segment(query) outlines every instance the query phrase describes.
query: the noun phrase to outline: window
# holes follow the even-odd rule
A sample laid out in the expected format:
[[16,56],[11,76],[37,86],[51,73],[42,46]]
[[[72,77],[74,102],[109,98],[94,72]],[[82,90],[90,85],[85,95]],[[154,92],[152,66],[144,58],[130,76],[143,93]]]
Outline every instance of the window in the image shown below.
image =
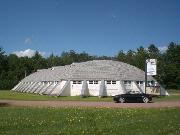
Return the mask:
[[139,85],[142,85],[143,83],[143,81],[137,81],[135,82]]
[[82,81],[78,81],[78,84],[82,84]]
[[58,84],[59,82],[60,81],[55,81],[54,84]]
[[116,84],[116,81],[112,81],[112,84]]
[[98,84],[98,81],[94,81],[94,84]]
[[47,80],[46,82],[45,80],[44,84],[48,84]]
[[124,81],[124,84],[127,84],[127,81]]
[[89,84],[98,84],[98,81],[89,81]]
[[155,82],[152,80],[153,81],[148,81],[147,84],[149,86],[154,86]]
[[93,81],[89,81],[89,84],[93,84]]
[[82,81],[73,81],[73,84],[82,84]]
[[73,84],[76,84],[76,81],[73,81]]
[[107,84],[111,84],[111,80],[110,82],[108,79]]
[[116,84],[116,81],[113,81],[107,80],[107,84]]

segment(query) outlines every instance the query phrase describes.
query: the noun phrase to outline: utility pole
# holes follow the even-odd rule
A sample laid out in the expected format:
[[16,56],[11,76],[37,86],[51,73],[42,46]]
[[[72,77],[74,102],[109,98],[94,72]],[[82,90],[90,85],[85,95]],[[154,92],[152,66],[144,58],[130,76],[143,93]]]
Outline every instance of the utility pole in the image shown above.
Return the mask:
[[145,60],[145,95],[146,93],[147,81],[147,60]]

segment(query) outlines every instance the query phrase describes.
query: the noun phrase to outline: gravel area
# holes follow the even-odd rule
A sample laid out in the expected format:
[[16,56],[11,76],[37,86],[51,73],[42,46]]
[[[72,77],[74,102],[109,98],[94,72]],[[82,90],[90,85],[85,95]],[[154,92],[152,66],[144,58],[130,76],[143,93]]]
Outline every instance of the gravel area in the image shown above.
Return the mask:
[[11,100],[0,100],[0,108],[2,104],[5,104],[5,106],[23,106],[40,107],[75,107],[89,107],[106,108],[156,108],[173,107],[180,107],[180,101],[166,101],[151,103],[123,103],[105,102],[96,102],[78,101],[29,101]]

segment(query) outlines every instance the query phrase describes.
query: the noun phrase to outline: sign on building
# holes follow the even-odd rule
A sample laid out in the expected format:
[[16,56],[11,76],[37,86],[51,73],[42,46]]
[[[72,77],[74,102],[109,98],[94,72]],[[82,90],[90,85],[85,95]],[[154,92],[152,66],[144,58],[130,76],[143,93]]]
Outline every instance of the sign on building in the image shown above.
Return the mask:
[[157,60],[155,59],[148,59],[146,60],[147,66],[147,75],[156,75],[157,73],[157,68],[156,63],[157,65]]

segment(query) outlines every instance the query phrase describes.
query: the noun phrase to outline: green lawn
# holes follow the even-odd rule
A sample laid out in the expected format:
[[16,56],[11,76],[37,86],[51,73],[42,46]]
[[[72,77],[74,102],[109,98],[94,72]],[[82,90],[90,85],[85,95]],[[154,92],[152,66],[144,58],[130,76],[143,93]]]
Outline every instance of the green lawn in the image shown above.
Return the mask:
[[45,95],[32,94],[26,93],[15,92],[7,90],[0,90],[0,99],[18,100],[56,100],[71,101],[108,101],[112,102],[112,97],[101,98],[97,97],[90,97],[82,98],[79,96],[73,96],[69,97],[71,96],[65,97],[52,97]]
[[[71,96],[67,97],[52,97],[43,95],[33,94],[25,93],[15,92],[7,90],[0,90],[0,99],[18,100],[55,100],[72,101],[103,101],[112,102],[112,97],[101,98],[97,97],[90,97],[82,98],[79,96],[69,97]],[[172,91],[169,93],[173,95],[162,97],[154,98],[153,97],[153,102],[167,101],[180,100],[180,92],[176,92]]]
[[180,95],[171,95],[169,96],[165,96],[153,98],[153,102],[167,101],[178,101],[176,100],[180,101]]
[[167,91],[169,92],[167,93],[172,94],[180,94],[180,90],[175,90],[171,89]]
[[125,109],[93,108],[61,108],[57,109],[53,108],[24,108],[20,107],[16,108],[10,107],[0,107],[0,134],[5,135],[10,135],[14,134],[21,135],[56,135],[60,134],[67,135],[79,135],[83,134],[88,135],[147,135],[180,135],[180,108],[148,109]]

